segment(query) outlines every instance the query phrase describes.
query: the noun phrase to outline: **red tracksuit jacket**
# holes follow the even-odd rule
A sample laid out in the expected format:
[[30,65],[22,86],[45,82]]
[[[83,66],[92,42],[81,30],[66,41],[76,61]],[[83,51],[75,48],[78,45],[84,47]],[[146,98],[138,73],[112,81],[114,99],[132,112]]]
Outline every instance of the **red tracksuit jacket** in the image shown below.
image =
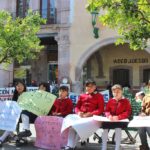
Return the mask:
[[113,98],[111,98],[108,102],[106,106],[105,113],[105,114],[108,118],[109,115],[115,116],[119,116],[118,117],[119,120],[124,119],[130,118],[129,117],[131,113],[131,106],[129,100],[125,98],[123,98],[118,101]]
[[78,100],[77,104],[75,108],[75,113],[82,112],[87,113],[85,112],[89,112],[93,114],[94,115],[101,115],[104,111],[104,100],[102,95],[98,93],[87,94],[85,93],[86,94],[81,94]]
[[73,105],[72,100],[68,98],[62,99],[58,99],[60,98],[56,99],[54,103],[52,108],[51,113],[55,112],[63,114],[61,115],[64,116],[65,116],[72,113],[73,109]]

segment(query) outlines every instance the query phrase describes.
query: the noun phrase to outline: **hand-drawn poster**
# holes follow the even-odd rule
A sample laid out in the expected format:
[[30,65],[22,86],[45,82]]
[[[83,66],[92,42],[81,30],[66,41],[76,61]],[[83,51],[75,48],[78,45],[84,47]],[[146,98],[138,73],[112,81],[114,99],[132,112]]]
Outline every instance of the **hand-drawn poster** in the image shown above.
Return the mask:
[[33,113],[37,115],[38,116],[47,115],[51,108],[53,104],[55,99],[56,99],[56,96],[48,92],[37,90],[39,91],[25,92],[21,95],[19,96],[18,103],[23,110],[28,110],[28,111]]
[[61,148],[62,147],[66,145],[67,143],[68,136],[68,132],[63,132],[65,133],[61,134],[61,130],[63,119],[62,117],[50,116],[40,116],[42,117],[38,117],[35,122],[36,137],[35,146],[46,149],[51,150],[60,150]]

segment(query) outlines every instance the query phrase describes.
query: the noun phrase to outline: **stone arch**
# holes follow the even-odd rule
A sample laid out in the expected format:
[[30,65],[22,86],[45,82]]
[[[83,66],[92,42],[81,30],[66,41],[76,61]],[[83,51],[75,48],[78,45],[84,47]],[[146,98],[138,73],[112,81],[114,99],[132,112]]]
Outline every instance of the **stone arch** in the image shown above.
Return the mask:
[[[105,46],[115,43],[118,37],[116,36],[117,37],[112,37],[98,41],[98,42],[91,46],[81,55],[75,68],[75,81],[79,81],[81,77],[81,74],[83,65],[88,59],[91,55],[99,49]],[[144,50],[147,51],[149,54],[150,52],[150,51],[149,47]]]
[[[116,37],[112,37],[97,41],[97,42],[92,45],[87,49],[85,50],[78,60],[78,61],[75,67],[75,80],[72,86],[73,91],[77,92],[75,93],[79,93],[83,90],[83,86],[81,82],[80,82],[82,70],[84,64],[89,58],[93,53],[97,51],[103,47],[110,45],[115,43],[118,37],[117,35]],[[146,48],[145,51],[148,51],[146,52],[150,53],[150,49],[148,48]],[[130,67],[131,74],[129,75],[133,76],[133,73],[131,68]],[[130,83],[131,85],[133,81],[130,81]],[[127,41],[126,43],[128,43]]]
[[80,57],[76,66],[75,73],[75,80],[78,81],[80,80],[81,76],[82,68],[84,64],[88,59],[91,55],[99,49],[105,46],[115,43],[115,42],[117,38],[118,37],[112,37],[114,38],[109,38],[99,41],[93,45],[88,48]]

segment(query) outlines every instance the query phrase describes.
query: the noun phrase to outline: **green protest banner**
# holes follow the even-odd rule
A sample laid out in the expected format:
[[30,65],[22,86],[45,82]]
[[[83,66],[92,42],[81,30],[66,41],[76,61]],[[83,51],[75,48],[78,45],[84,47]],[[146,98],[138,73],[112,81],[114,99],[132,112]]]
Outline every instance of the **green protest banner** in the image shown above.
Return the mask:
[[51,108],[56,98],[56,96],[50,93],[43,91],[38,90],[36,91],[28,92],[24,92],[23,94],[19,96],[18,103],[23,110],[26,110],[35,114],[38,116],[47,115]]

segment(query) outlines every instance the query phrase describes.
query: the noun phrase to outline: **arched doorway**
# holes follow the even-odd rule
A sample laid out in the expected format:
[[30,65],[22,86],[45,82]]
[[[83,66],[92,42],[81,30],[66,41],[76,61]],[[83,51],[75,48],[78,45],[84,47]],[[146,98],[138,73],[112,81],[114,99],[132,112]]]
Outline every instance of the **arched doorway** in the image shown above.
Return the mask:
[[[77,65],[75,74],[76,80],[80,82],[83,81],[82,76],[86,72],[87,77],[90,77],[94,79],[97,83],[101,90],[106,88],[107,84],[111,82],[113,84],[118,83],[122,85],[123,86],[129,86],[133,87],[138,88],[140,84],[140,76],[139,74],[141,65],[142,66],[146,66],[149,64],[150,60],[150,55],[145,51],[135,51],[137,52],[130,50],[130,49],[128,44],[120,45],[116,46],[115,43],[114,45],[115,41],[114,39],[106,39],[108,40],[101,41],[88,49],[81,57],[78,64]],[[149,78],[149,72],[150,70],[143,70],[144,74],[141,76],[148,76],[143,78]],[[146,68],[144,69],[148,69],[150,68]],[[142,61],[145,60],[147,61]]]
[[75,73],[75,81],[77,81],[77,82],[81,80],[82,70],[83,67],[85,63],[90,57],[92,54],[93,54],[99,49],[105,46],[115,43],[115,42],[117,38],[115,37],[111,38],[109,38],[102,40],[99,41],[90,47],[82,54],[78,60],[78,63],[76,64]]

